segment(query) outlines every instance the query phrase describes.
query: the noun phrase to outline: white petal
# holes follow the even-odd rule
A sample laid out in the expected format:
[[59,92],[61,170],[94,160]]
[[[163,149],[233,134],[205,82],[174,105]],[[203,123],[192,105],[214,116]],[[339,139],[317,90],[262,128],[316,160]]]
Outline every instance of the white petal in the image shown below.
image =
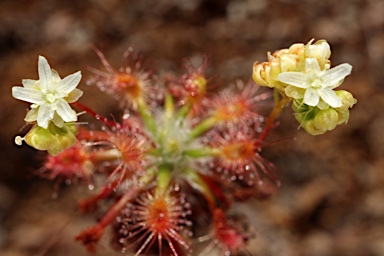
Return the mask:
[[73,90],[76,88],[80,81],[82,76],[80,71],[76,72],[76,73],[69,75],[60,81],[57,90],[59,93],[63,93],[68,94]]
[[38,125],[39,126],[46,129],[48,128],[48,124],[51,119],[53,118],[54,112],[51,105],[49,104],[45,104],[41,105],[38,111],[37,121]]
[[83,91],[80,90],[76,88],[71,92],[70,92],[66,98],[63,99],[65,100],[69,103],[71,103],[75,102],[82,96],[83,92]]
[[341,100],[333,90],[329,88],[323,88],[319,90],[320,97],[333,108],[337,108],[342,106],[342,102]]
[[51,69],[52,76],[52,80],[56,82],[59,82],[61,79],[57,71],[53,69]]
[[55,112],[54,116],[52,120],[52,121],[56,126],[61,128],[61,126],[62,128],[64,124],[64,120]]
[[307,58],[305,64],[305,69],[307,74],[310,73],[315,73],[315,74],[321,71],[317,60],[316,58]]
[[327,103],[322,99],[320,99],[319,103],[317,105],[318,108],[322,110],[327,109],[329,108],[329,104]]
[[52,79],[52,72],[47,60],[46,59],[45,57],[41,56],[39,56],[38,61],[38,71],[40,82],[40,87],[43,93],[46,93],[49,87]]
[[22,82],[23,87],[28,88],[33,88],[36,82],[36,80],[28,79],[23,79]]
[[66,122],[68,122],[77,121],[77,117],[75,112],[69,105],[65,100],[61,99],[57,101],[57,107],[56,111],[59,116]]
[[278,80],[281,82],[301,88],[307,88],[310,86],[308,81],[308,77],[306,74],[299,72],[284,72],[278,75]]
[[304,97],[305,89],[295,87],[295,86],[288,85],[285,89],[285,93],[288,97],[296,99],[302,99]]
[[341,64],[327,71],[326,72],[322,80],[323,80],[324,86],[325,87],[335,88],[341,80],[343,80],[346,76],[350,74],[352,69],[352,66],[346,63],[342,64]]
[[37,120],[38,113],[38,109],[40,108],[31,108],[33,109],[29,109],[31,110],[29,111],[24,119],[24,121],[28,122],[32,122]]
[[12,96],[17,99],[32,103],[40,105],[40,104],[44,103],[43,95],[41,91],[34,89],[15,86],[16,87],[12,87]]
[[303,102],[308,105],[311,106],[316,106],[319,102],[320,98],[318,93],[315,89],[311,88],[308,88],[305,93]]

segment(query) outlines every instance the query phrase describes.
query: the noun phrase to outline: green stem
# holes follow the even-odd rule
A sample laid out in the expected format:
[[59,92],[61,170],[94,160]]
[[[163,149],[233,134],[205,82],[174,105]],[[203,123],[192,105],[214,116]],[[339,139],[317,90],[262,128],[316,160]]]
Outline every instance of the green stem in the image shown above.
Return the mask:
[[157,148],[153,148],[147,151],[148,156],[149,155],[154,156],[160,156],[161,154],[160,150]]
[[204,133],[212,127],[213,127],[216,122],[216,120],[214,117],[210,117],[204,120],[191,130],[190,134],[189,135],[189,141],[199,136]]
[[182,153],[185,155],[193,158],[197,158],[211,156],[217,156],[219,153],[217,149],[213,148],[203,147],[205,148],[189,149],[186,150]]
[[189,183],[193,188],[202,193],[202,194],[207,200],[211,209],[215,208],[216,204],[215,196],[212,192],[210,187],[209,186],[196,170],[190,169],[189,168],[185,170],[185,176],[188,181],[189,179]]
[[165,104],[164,108],[165,110],[163,124],[161,128],[162,129],[158,129],[159,133],[158,134],[158,140],[157,142],[161,145],[159,146],[163,147],[166,141],[165,140],[167,139],[167,135],[169,132],[169,128],[171,124],[172,120],[174,116],[174,109],[175,111],[173,100],[171,95],[169,94],[168,93],[165,97]]
[[171,172],[171,165],[167,164],[163,164],[158,167],[158,178],[157,189],[157,193],[159,193],[164,194],[167,190],[169,186],[171,179],[170,170]]
[[182,120],[186,117],[189,112],[191,108],[191,104],[187,102],[187,103],[182,106],[179,110],[176,115],[176,120]]
[[165,116],[166,120],[170,120],[173,117],[175,108],[174,107],[174,103],[171,95],[170,94],[166,94],[165,99]]
[[156,134],[156,125],[155,121],[152,116],[152,115],[148,106],[145,102],[140,102],[138,108],[140,114],[146,127],[152,134]]

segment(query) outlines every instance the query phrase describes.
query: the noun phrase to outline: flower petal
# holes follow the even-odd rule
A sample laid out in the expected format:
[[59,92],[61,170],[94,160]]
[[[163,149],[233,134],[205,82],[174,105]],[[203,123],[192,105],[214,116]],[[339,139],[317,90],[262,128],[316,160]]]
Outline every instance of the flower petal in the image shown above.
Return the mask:
[[60,81],[57,90],[60,93],[70,94],[69,93],[76,88],[80,81],[82,76],[80,71],[76,72],[76,73],[69,75]]
[[24,88],[33,88],[36,82],[36,80],[28,79],[22,79],[22,84]]
[[45,57],[41,56],[39,56],[38,61],[38,71],[40,82],[40,87],[43,93],[46,93],[49,87],[52,79],[52,72],[47,60],[46,59]]
[[316,58],[307,58],[305,64],[305,70],[307,74],[309,73],[313,73],[315,74],[321,72],[319,64]]
[[295,99],[301,99],[303,98],[305,93],[305,89],[294,87],[296,86],[288,85],[285,89],[285,94],[289,97]]
[[322,80],[323,80],[323,87],[329,87],[333,89],[334,88],[338,86],[340,81],[342,81],[345,77],[351,73],[352,67],[352,66],[346,63],[342,64],[341,64],[327,71],[326,72]]
[[317,105],[318,108],[322,110],[327,109],[329,108],[329,104],[325,102],[321,97],[320,100],[318,104]]
[[66,122],[68,122],[77,121],[77,117],[75,112],[69,105],[65,100],[61,99],[57,101],[57,107],[56,111],[59,116]]
[[17,99],[32,103],[40,105],[41,104],[45,102],[43,98],[43,95],[41,91],[34,89],[30,88],[26,88],[18,86],[14,86],[13,88],[12,86],[12,96]]
[[306,74],[299,72],[284,72],[278,75],[278,80],[281,82],[301,88],[308,88],[310,85],[308,81],[308,77]]
[[37,120],[38,113],[38,109],[40,108],[31,108],[33,109],[29,109],[31,110],[29,111],[24,119],[24,121],[28,122],[32,122]]
[[319,102],[320,98],[318,93],[317,90],[316,90],[312,88],[308,88],[305,93],[303,102],[306,104],[310,106],[316,106]]
[[335,108],[341,107],[342,106],[342,102],[341,100],[333,90],[329,88],[323,88],[319,90],[319,94],[322,99],[332,107]]
[[65,100],[69,103],[71,103],[76,102],[82,95],[83,93],[84,92],[76,88],[74,90],[69,93],[67,97],[64,98],[64,100]]
[[57,82],[59,82],[61,79],[57,71],[53,69],[51,69],[52,77],[52,81]]
[[38,126],[39,126],[46,129],[48,128],[48,124],[51,119],[52,119],[54,114],[54,110],[52,109],[51,105],[46,103],[47,104],[43,104],[39,107],[37,119]]
[[64,123],[64,121],[57,113],[56,111],[52,120],[52,121],[56,126],[60,128],[63,127]]

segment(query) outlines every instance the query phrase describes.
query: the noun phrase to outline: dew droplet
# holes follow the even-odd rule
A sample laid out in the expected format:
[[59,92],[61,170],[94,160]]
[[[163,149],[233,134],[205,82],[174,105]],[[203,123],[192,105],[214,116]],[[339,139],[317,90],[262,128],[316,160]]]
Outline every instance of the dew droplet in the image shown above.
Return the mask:
[[93,184],[89,184],[88,187],[89,190],[93,190],[94,189],[94,185]]

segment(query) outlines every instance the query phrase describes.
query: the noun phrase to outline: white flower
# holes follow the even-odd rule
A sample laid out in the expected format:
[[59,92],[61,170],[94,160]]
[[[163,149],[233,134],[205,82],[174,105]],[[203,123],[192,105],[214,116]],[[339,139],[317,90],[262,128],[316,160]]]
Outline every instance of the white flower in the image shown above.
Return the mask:
[[26,79],[22,80],[23,87],[12,87],[12,96],[17,99],[32,103],[30,110],[25,118],[25,121],[30,122],[37,121],[38,126],[47,129],[50,121],[52,121],[56,126],[61,127],[63,126],[64,122],[72,122],[77,121],[77,117],[76,112],[72,109],[68,103],[72,103],[77,101],[83,93],[82,91],[76,88],[81,79],[81,72],[79,71],[66,77],[62,80],[55,70],[51,69],[47,61],[43,56],[39,56],[38,63],[38,68],[39,80]]
[[333,90],[335,88],[340,85],[344,78],[351,73],[352,66],[346,63],[337,66],[331,69],[325,70],[327,69],[321,70],[317,59],[313,58],[307,58],[305,64],[305,72],[284,72],[278,75],[278,80],[289,85],[285,90],[286,94],[296,99],[303,98],[304,103],[310,106],[318,106],[318,104],[323,105],[320,101],[321,99],[333,108],[337,108],[342,106],[342,101]]

